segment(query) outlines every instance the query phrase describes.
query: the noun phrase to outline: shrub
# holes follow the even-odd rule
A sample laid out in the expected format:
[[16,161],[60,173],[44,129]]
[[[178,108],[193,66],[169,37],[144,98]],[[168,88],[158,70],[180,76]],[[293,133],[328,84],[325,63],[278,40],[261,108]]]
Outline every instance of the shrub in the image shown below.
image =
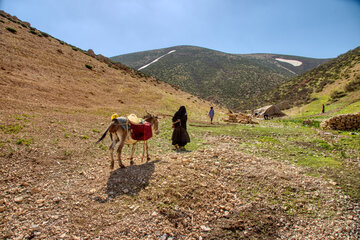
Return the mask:
[[75,51],[78,51],[78,48],[74,47],[71,48]]
[[5,28],[12,33],[16,34],[14,33],[18,32],[14,29],[9,27]]
[[347,95],[346,94],[344,91],[340,91],[336,90],[335,91],[331,93],[330,97],[333,99],[338,99],[343,97]]
[[40,32],[42,36],[47,37],[45,38],[49,37],[49,34],[48,34],[44,32]]
[[85,64],[85,67],[91,70],[92,70],[93,67],[91,65]]
[[358,78],[355,78],[347,83],[345,87],[345,92],[350,92],[360,89],[360,76],[356,77]]
[[37,33],[33,30],[29,30],[29,32],[36,35]]

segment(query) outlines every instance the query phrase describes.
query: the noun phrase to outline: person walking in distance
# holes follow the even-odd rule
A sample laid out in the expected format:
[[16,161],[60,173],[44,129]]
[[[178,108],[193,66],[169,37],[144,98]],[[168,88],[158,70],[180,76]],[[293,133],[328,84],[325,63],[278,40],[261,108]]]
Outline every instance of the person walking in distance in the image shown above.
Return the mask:
[[208,112],[208,116],[210,117],[211,124],[213,124],[213,120],[215,113],[213,108],[211,105],[209,113]]

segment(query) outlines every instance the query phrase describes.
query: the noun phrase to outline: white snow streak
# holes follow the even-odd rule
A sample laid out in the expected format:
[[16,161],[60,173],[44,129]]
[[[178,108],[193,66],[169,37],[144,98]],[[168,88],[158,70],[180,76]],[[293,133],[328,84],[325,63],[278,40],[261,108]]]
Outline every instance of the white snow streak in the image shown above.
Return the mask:
[[275,60],[288,63],[292,65],[297,67],[298,66],[302,65],[302,62],[300,61],[295,60],[291,60],[279,58],[275,58]]
[[176,51],[177,50],[172,50],[167,53],[157,58],[148,64],[147,64],[143,66],[138,69],[139,70],[143,69],[156,62],[163,57]]

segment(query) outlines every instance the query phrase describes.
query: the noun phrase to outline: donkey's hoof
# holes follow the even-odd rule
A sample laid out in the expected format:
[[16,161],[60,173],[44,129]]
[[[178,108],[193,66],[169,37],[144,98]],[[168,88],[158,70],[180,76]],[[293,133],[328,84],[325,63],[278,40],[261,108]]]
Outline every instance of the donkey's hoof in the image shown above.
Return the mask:
[[152,159],[150,157],[147,157],[147,162],[148,162]]
[[130,165],[134,165],[134,161],[130,161]]
[[121,164],[120,167],[121,168],[126,168],[125,165]]

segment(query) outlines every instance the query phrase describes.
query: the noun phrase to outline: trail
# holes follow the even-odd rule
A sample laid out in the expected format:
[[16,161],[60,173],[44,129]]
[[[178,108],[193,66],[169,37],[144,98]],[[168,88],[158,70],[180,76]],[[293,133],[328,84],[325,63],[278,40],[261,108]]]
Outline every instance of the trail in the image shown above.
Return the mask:
[[157,58],[151,62],[139,68],[138,70],[144,69],[145,68],[156,62],[160,59],[167,55],[172,53],[176,51],[177,50],[172,50],[167,53]]

